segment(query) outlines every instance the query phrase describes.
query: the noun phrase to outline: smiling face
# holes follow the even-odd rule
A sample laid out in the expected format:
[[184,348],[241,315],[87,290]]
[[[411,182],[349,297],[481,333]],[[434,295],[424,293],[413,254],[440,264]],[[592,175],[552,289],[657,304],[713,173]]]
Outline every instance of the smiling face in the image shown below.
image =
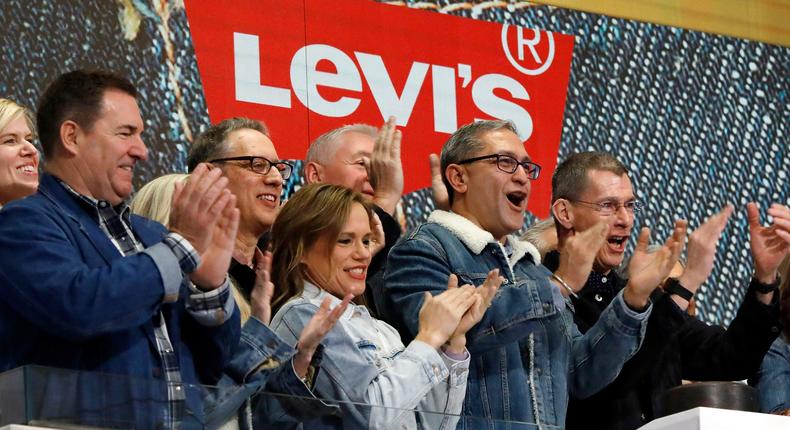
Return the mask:
[[0,132],[0,204],[4,204],[10,201],[24,197],[35,192],[38,186],[39,179],[38,175],[39,155],[32,143],[33,134],[23,113],[12,119]]
[[[507,173],[497,168],[496,158],[472,162],[458,167],[466,172],[465,189],[455,189],[454,210],[494,236],[498,240],[520,229],[522,225],[531,189],[530,181],[523,166],[519,166],[514,173]],[[508,155],[521,162],[530,160],[522,142],[515,133],[505,128],[485,133],[480,139],[485,143],[485,148],[467,158],[471,158],[492,154]]]
[[349,293],[356,297],[364,294],[367,271],[371,259],[370,244],[372,235],[370,225],[370,219],[366,210],[360,203],[353,203],[349,215],[336,240],[332,243],[326,235],[318,240],[306,253],[302,261],[306,267],[308,277],[321,288],[341,299]]
[[112,89],[103,94],[101,112],[89,131],[80,127],[77,138],[79,143],[77,155],[82,184],[71,184],[78,192],[100,200],[105,200],[114,205],[119,204],[131,194],[133,173],[136,163],[147,159],[147,150],[141,138],[143,123],[135,97],[121,91]]
[[[249,169],[249,161],[228,161],[219,164],[228,180],[228,188],[237,196],[237,206],[240,212],[239,234],[257,238],[270,229],[280,209],[280,201],[283,184],[283,179],[276,167],[272,167],[266,175],[262,175]],[[251,129],[242,129],[231,132],[227,137],[228,151],[221,158],[245,156],[260,156],[274,162],[279,160],[276,150],[271,140],[261,132]]]
[[[600,222],[605,222],[609,227],[607,240],[597,254],[594,264],[594,271],[605,272],[617,267],[622,263],[626,242],[630,236],[634,223],[634,214],[621,206],[614,214],[606,216],[587,205],[579,204],[570,204],[572,228],[579,232],[584,231]],[[626,174],[620,175],[604,170],[588,170],[585,191],[579,195],[578,200],[594,203],[612,202],[621,204],[635,199],[631,181]]]
[[374,191],[369,181],[368,174],[363,160],[370,159],[374,146],[374,138],[364,133],[350,131],[343,134],[333,145],[336,145],[336,149],[329,163],[323,165],[321,182],[347,187],[363,194],[366,198],[373,199]]

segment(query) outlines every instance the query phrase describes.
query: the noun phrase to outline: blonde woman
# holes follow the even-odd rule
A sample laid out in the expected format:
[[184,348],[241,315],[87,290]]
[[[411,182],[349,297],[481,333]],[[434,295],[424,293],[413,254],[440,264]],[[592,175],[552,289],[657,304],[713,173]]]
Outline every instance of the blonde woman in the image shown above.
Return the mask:
[[34,136],[34,125],[31,113],[24,107],[8,99],[0,98],[0,206],[17,199],[28,196],[36,191],[39,181],[38,169],[39,165],[39,153],[32,143]]

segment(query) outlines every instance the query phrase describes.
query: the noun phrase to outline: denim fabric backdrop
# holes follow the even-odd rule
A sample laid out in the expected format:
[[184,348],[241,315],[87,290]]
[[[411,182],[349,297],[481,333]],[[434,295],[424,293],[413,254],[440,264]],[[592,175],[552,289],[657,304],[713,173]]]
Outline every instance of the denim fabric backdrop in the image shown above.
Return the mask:
[[[772,201],[788,204],[790,157],[788,153],[790,48],[556,8],[515,3],[509,6],[441,1],[406,1],[407,5],[483,20],[508,23],[577,35],[559,156],[560,160],[576,151],[601,150],[613,153],[630,168],[638,197],[648,203],[645,211],[639,214],[636,227],[649,226],[656,241],[670,233],[675,216],[687,218],[693,228],[728,201],[737,209],[724,233],[713,274],[698,295],[699,316],[709,322],[726,324],[733,318],[752,271],[745,208],[747,201],[757,200],[763,209]],[[0,12],[0,48],[4,54],[0,67],[0,94],[33,108],[46,85],[58,74],[75,68],[93,66],[125,72],[138,86],[150,159],[137,170],[137,186],[159,175],[184,169],[186,154],[194,136],[208,125],[207,110],[182,2],[174,0],[160,8],[145,0],[51,2],[40,0],[4,0]],[[403,206],[408,227],[423,221],[433,207],[428,189],[406,195]],[[296,174],[286,185],[286,195],[299,188],[302,179]],[[525,226],[535,220],[528,214]]]

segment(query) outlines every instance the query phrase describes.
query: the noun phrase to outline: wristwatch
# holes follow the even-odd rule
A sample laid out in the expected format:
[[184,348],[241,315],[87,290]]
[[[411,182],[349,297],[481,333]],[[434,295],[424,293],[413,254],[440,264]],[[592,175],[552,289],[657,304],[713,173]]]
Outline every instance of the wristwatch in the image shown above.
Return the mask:
[[664,284],[663,288],[667,293],[676,295],[688,301],[692,299],[694,293],[689,290],[682,285],[676,278],[669,278]]
[[755,278],[754,277],[755,289],[756,291],[763,294],[767,294],[772,292],[777,291],[781,283],[781,277],[777,274],[776,278],[774,282],[769,284],[764,284]]

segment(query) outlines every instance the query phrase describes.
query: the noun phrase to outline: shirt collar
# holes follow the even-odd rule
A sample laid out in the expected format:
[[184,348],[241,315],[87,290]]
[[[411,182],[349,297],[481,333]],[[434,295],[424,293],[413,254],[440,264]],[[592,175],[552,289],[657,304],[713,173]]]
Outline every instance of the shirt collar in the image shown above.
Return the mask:
[[[320,307],[325,297],[330,297],[330,309],[333,309],[343,301],[308,281],[304,281],[302,297],[315,306]],[[350,319],[355,313],[368,312],[364,306],[359,306],[352,302],[351,302],[343,313],[340,318],[346,320]]]
[[128,221],[131,211],[128,198],[123,201],[114,207],[110,203],[109,201],[101,200],[79,193],[66,183],[58,178],[55,179],[72,195],[77,198],[78,202],[87,208],[92,210],[91,214],[95,214],[98,218],[98,212],[110,208],[127,221]]

